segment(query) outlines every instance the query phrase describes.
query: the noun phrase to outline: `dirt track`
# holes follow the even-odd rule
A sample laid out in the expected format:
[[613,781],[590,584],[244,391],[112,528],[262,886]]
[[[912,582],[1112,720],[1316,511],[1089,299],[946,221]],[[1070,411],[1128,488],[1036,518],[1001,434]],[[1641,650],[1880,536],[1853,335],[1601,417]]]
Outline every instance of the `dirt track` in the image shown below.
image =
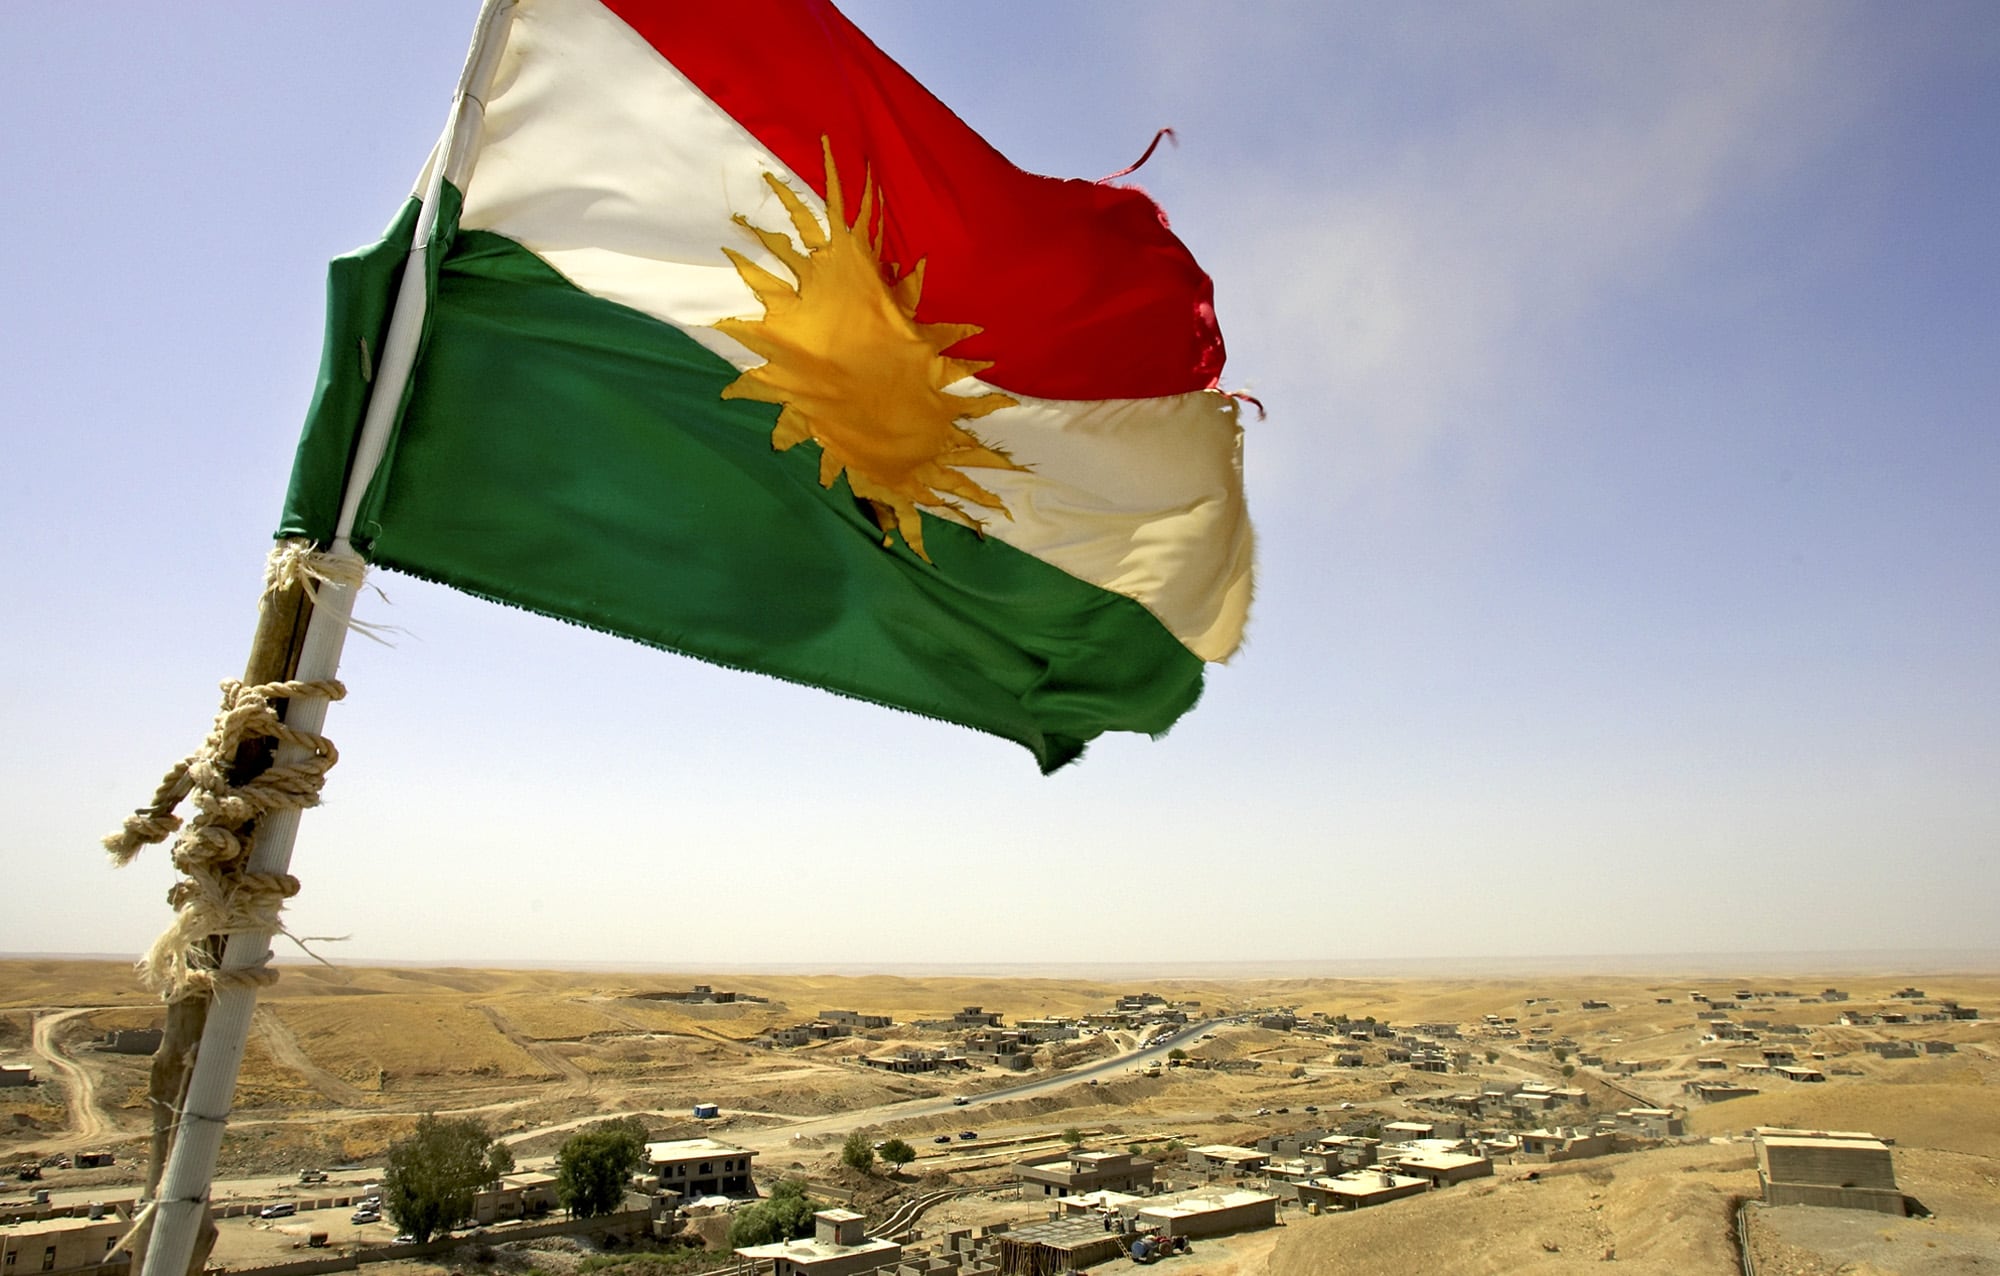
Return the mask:
[[70,1145],[78,1145],[99,1141],[109,1132],[116,1132],[116,1123],[99,1108],[94,1081],[88,1071],[69,1057],[55,1041],[57,1029],[66,1022],[91,1013],[100,1007],[83,1007],[36,1014],[33,1024],[32,1050],[60,1075],[67,1099]]
[[253,1025],[258,1037],[280,1065],[291,1069],[307,1079],[320,1093],[334,1104],[347,1108],[356,1108],[365,1104],[367,1098],[358,1088],[312,1062],[281,1018],[267,1006],[260,1006],[254,1011]]

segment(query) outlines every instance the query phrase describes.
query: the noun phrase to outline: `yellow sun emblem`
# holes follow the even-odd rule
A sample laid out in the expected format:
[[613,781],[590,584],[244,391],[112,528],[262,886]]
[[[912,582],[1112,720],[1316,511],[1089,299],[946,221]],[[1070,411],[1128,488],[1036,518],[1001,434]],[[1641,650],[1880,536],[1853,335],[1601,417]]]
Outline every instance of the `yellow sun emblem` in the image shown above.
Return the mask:
[[795,275],[796,287],[727,248],[723,249],[765,309],[763,319],[729,318],[714,325],[767,361],[745,371],[721,393],[724,399],[752,399],[781,406],[771,441],[780,452],[810,438],[822,447],[818,481],[827,488],[845,471],[852,491],[871,507],[887,547],[895,530],[925,562],[920,505],[947,511],[977,529],[981,524],[958,503],[965,500],[1010,517],[1002,501],[963,473],[966,468],[1024,469],[958,424],[1017,403],[1005,394],[954,395],[943,389],[991,365],[948,356],[945,350],[982,329],[972,324],[920,323],[915,318],[925,267],[921,260],[905,275],[882,260],[875,188],[866,176],[855,220],[849,225],[830,143],[825,139],[827,225],[823,225],[793,189],[768,172],[764,178],[789,212],[805,254],[783,233],[754,226],[740,213],[733,220],[751,231]]

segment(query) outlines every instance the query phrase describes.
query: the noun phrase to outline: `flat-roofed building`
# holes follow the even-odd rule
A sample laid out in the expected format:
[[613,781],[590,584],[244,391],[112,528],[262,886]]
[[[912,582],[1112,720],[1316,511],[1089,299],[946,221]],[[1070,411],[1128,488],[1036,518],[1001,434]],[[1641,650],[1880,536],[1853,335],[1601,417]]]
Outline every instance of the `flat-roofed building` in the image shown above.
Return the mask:
[[502,1176],[496,1183],[473,1194],[473,1219],[477,1224],[486,1225],[501,1220],[534,1217],[549,1213],[558,1206],[557,1178],[553,1174],[529,1172]]
[[687,1199],[706,1195],[745,1196],[754,1194],[751,1173],[755,1151],[704,1138],[647,1143],[645,1161],[661,1190],[674,1192]]
[[1432,1186],[1426,1178],[1383,1170],[1355,1170],[1331,1177],[1316,1178],[1296,1185],[1301,1204],[1327,1210],[1354,1210],[1430,1191]]
[[1424,1179],[1432,1188],[1440,1188],[1475,1178],[1491,1176],[1494,1171],[1492,1162],[1484,1155],[1461,1152],[1425,1151],[1394,1155],[1390,1162],[1395,1172]]
[[1607,1132],[1585,1134],[1575,1129],[1538,1130],[1523,1132],[1520,1136],[1521,1156],[1553,1162],[1606,1155],[1614,1149],[1614,1136]]
[[1714,1082],[1689,1081],[1683,1085],[1684,1091],[1693,1097],[1707,1103],[1719,1102],[1751,1096],[1761,1092],[1755,1087]]
[[1685,1133],[1682,1115],[1670,1109],[1647,1107],[1634,1107],[1621,1110],[1614,1115],[1614,1120],[1618,1126],[1655,1138],[1677,1137]]
[[1758,1170],[1765,1202],[1772,1205],[1797,1204],[1869,1210],[1899,1216],[1906,1214],[1906,1204],[1895,1179],[1891,1149],[1884,1142],[1867,1135],[1833,1132],[1829,1133],[1759,1134],[1756,1143]]
[[120,1211],[108,1210],[99,1218],[59,1217],[0,1224],[0,1271],[9,1276],[34,1276],[108,1269],[115,1271],[129,1267],[130,1253],[116,1248],[131,1227],[130,1220]]
[[818,1021],[855,1030],[866,1030],[883,1029],[893,1026],[893,1019],[890,1015],[864,1013],[846,1009],[822,1009],[816,1015]]
[[1246,1175],[1259,1173],[1270,1160],[1270,1154],[1254,1149],[1231,1145],[1206,1145],[1188,1150],[1187,1159],[1189,1169],[1211,1175],[1232,1173]]
[[1165,1236],[1185,1237],[1211,1236],[1275,1225],[1279,1197],[1272,1193],[1243,1190],[1196,1193],[1170,1200],[1151,1203],[1137,1210],[1133,1219],[1143,1229],[1151,1226]]
[[864,1215],[845,1209],[829,1209],[814,1213],[815,1227],[813,1237],[735,1249],[735,1255],[751,1262],[771,1261],[772,1276],[840,1276],[873,1271],[893,1264],[900,1258],[902,1247],[896,1242],[866,1237]]
[[1156,1162],[1148,1158],[1122,1152],[1074,1151],[1061,1158],[1041,1162],[1017,1164],[1014,1168],[1024,1198],[1061,1197],[1104,1191],[1127,1192],[1153,1185]]
[[30,1086],[35,1083],[32,1065],[16,1063],[0,1064],[0,1087]]

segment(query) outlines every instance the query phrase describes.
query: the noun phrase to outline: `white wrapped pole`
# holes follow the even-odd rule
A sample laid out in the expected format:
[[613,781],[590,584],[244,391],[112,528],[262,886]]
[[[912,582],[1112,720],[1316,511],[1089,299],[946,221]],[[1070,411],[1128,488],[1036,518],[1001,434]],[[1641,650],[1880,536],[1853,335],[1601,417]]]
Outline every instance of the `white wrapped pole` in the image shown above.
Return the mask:
[[[417,223],[346,486],[332,554],[356,558],[349,540],[360,501],[381,460],[413,366],[427,308],[428,255],[443,183],[448,180],[462,188],[483,124],[484,99],[496,70],[514,0],[485,0],[444,134],[432,162]],[[223,975],[217,983],[165,1172],[153,1209],[152,1235],[146,1249],[143,1276],[186,1276],[196,1247],[256,1002],[256,983]],[[336,677],[358,585],[329,582],[320,586],[301,648],[295,677],[300,681],[327,681]],[[284,808],[260,821],[246,871],[277,876],[288,871],[301,811]],[[224,973],[259,968],[269,958],[270,932],[246,932],[229,935],[218,967]],[[291,698],[285,714],[287,727],[318,735],[329,703],[322,697]],[[282,744],[275,764],[296,763],[305,755],[301,747]]]

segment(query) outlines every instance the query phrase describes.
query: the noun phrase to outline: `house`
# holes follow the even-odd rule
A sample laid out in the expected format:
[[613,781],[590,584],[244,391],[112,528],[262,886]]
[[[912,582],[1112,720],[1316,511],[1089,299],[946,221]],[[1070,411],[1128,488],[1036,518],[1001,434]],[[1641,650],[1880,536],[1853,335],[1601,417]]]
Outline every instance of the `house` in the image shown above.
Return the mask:
[[13,1276],[92,1272],[107,1276],[129,1269],[130,1253],[116,1248],[132,1226],[129,1218],[122,1211],[90,1207],[101,1216],[94,1218],[56,1217],[0,1224],[0,1272]]
[[887,1015],[867,1014],[845,1009],[825,1009],[818,1012],[816,1018],[820,1022],[846,1028],[852,1031],[883,1029],[893,1026],[893,1018]]
[[1585,1134],[1575,1129],[1559,1128],[1554,1130],[1539,1129],[1522,1133],[1519,1137],[1522,1157],[1544,1160],[1550,1163],[1606,1155],[1613,1150],[1614,1136],[1608,1132]]
[[1383,1170],[1357,1170],[1335,1176],[1313,1179],[1297,1185],[1299,1200],[1305,1207],[1326,1210],[1354,1210],[1431,1191],[1431,1184],[1425,1178]]
[[1790,1081],[1804,1083],[1823,1083],[1826,1079],[1825,1074],[1816,1068],[1800,1066],[1779,1066],[1772,1069],[1776,1074]]
[[1494,1172],[1492,1161],[1482,1154],[1427,1151],[1393,1154],[1389,1162],[1395,1173],[1422,1179],[1432,1188],[1441,1188],[1474,1178],[1491,1176]]
[[1895,1178],[1889,1146],[1869,1135],[1820,1132],[1775,1134],[1760,1133],[1756,1141],[1757,1166],[1766,1204],[1798,1204],[1869,1210],[1901,1217],[1906,1214],[1906,1205]]
[[660,1190],[674,1192],[686,1199],[709,1195],[738,1196],[755,1195],[750,1172],[756,1152],[706,1138],[696,1138],[647,1143],[645,1152],[648,1171]]
[[1190,1170],[1210,1176],[1223,1175],[1249,1175],[1259,1173],[1271,1158],[1269,1154],[1255,1149],[1231,1145],[1206,1145],[1187,1150],[1187,1163]]
[[1032,1043],[1026,1040],[1022,1031],[1008,1029],[979,1029],[966,1033],[964,1052],[967,1062],[1018,1071],[1029,1069],[1032,1062]]
[[1186,1237],[1212,1236],[1275,1225],[1279,1197],[1270,1193],[1243,1190],[1195,1193],[1162,1202],[1150,1203],[1135,1211],[1134,1222],[1142,1229],[1153,1229],[1163,1236]]
[[156,1052],[163,1038],[163,1028],[144,1028],[140,1029],[115,1029],[107,1032],[94,1046],[98,1050],[112,1053],[149,1056]]
[[0,1087],[14,1087],[29,1086],[36,1083],[32,1065],[26,1064],[10,1063],[0,1065]]
[[1000,1012],[989,1012],[977,1005],[964,1007],[952,1015],[951,1026],[961,1029],[996,1028],[1000,1026],[1003,1017]]
[[895,1242],[867,1237],[864,1232],[865,1216],[847,1209],[829,1209],[814,1213],[815,1231],[810,1238],[735,1249],[736,1256],[756,1264],[770,1259],[772,1276],[840,1276],[873,1271],[893,1264],[900,1258],[902,1247]]
[[1685,1133],[1684,1116],[1670,1109],[1647,1107],[1632,1107],[1615,1113],[1613,1119],[1618,1127],[1652,1138],[1678,1137]]
[[556,1176],[548,1173],[509,1174],[473,1195],[473,1221],[485,1226],[501,1220],[537,1217],[549,1213],[559,1205]]
[[1023,1198],[1062,1197],[1106,1191],[1127,1193],[1153,1185],[1156,1161],[1129,1153],[1077,1150],[1060,1159],[1014,1165]]
[[1016,1024],[1025,1039],[1036,1042],[1055,1042],[1076,1039],[1079,1035],[1079,1026],[1075,1021],[1057,1017],[1022,1019]]

